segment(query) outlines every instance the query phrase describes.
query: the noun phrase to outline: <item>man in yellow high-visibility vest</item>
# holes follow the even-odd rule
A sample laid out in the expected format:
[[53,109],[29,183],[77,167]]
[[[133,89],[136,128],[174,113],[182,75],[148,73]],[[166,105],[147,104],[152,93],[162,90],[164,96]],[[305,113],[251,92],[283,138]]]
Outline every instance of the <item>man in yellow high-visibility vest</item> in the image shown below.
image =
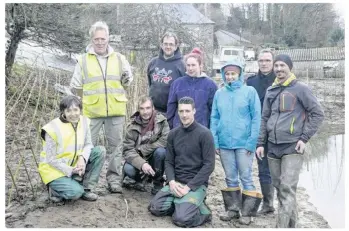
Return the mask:
[[90,127],[93,145],[97,145],[98,137],[100,129],[104,124],[105,133],[107,138],[108,144],[109,163],[107,173],[108,189],[113,193],[122,193],[121,180],[122,141],[123,131],[123,127],[125,120],[127,98],[124,87],[129,86],[133,79],[129,63],[124,56],[114,50],[109,44],[109,29],[106,23],[99,21],[92,25],[89,31],[91,43],[87,48],[87,53],[83,54],[78,60],[70,85],[82,99],[83,105],[83,115],[91,119]]

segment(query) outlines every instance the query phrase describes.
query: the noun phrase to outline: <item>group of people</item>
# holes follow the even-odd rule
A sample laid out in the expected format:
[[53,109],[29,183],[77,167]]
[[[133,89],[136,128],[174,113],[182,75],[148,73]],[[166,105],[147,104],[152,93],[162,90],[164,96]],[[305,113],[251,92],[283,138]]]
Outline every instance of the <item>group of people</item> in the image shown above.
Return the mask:
[[[76,95],[64,97],[60,104],[61,115],[42,127],[43,150],[40,156],[39,172],[43,181],[48,187],[51,201],[57,201],[80,198],[91,201],[98,200],[98,195],[94,192],[107,152],[109,161],[106,177],[110,193],[122,193],[123,187],[144,191],[146,182],[152,182],[151,192],[154,196],[147,209],[155,216],[172,215],[173,223],[181,227],[197,227],[211,219],[211,212],[205,202],[209,178],[215,167],[215,156],[219,154],[225,174],[226,188],[221,190],[226,211],[218,217],[225,222],[237,218],[241,224],[251,224],[251,217],[256,216],[261,202],[262,207],[258,214],[274,213],[274,187],[277,192],[279,209],[276,227],[295,227],[297,219],[296,192],[299,175],[302,166],[305,143],[316,133],[324,117],[320,104],[306,85],[298,81],[292,72],[293,62],[288,55],[274,56],[270,50],[262,50],[258,57],[259,72],[245,81],[243,65],[233,61],[220,68],[224,86],[219,89],[214,81],[203,72],[204,61],[203,52],[196,48],[182,58],[178,37],[172,32],[167,32],[162,36],[159,56],[152,59],[147,68],[149,95],[138,98],[137,111],[131,117],[124,137],[124,127],[127,101],[125,89],[133,80],[131,69],[126,58],[109,46],[109,28],[104,22],[96,22],[89,31],[91,40],[86,52],[78,61],[70,84]],[[252,165],[255,154],[257,156],[261,193],[257,191],[252,178]],[[107,140],[107,150],[102,146],[97,146],[99,134],[103,126]]]

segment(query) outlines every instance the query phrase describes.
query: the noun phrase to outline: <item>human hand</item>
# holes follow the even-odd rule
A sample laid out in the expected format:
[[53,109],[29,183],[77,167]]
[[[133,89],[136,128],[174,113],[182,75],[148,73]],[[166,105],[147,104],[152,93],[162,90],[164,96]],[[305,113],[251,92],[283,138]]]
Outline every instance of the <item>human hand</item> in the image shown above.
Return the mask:
[[83,156],[79,156],[78,159],[76,167],[73,169],[73,173],[80,175],[78,176],[83,176],[85,172],[86,166],[86,164]]
[[173,180],[172,180],[169,182],[170,190],[174,196],[178,197],[182,197],[180,196],[181,194],[181,187],[180,189],[181,185],[179,183]]
[[177,190],[178,190],[177,195],[180,197],[182,197],[189,193],[190,189],[187,185],[183,186],[184,185],[179,184],[179,186]]
[[300,139],[297,143],[296,147],[295,148],[295,149],[298,153],[303,154],[305,149],[305,143],[301,140]]
[[256,151],[256,155],[258,159],[262,160],[262,159],[264,156],[264,147],[260,146],[262,147],[258,147]]
[[148,163],[144,163],[142,166],[142,171],[146,174],[153,176],[155,175],[155,172],[152,168]]
[[127,85],[129,81],[130,78],[129,73],[128,71],[124,71],[121,77],[121,81],[122,85]]

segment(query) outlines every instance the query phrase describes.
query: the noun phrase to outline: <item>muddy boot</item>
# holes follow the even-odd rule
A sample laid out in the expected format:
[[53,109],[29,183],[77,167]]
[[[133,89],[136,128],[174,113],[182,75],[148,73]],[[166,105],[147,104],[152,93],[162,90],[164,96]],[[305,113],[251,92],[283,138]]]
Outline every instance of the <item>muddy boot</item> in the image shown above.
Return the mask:
[[298,214],[297,208],[295,208],[292,212],[292,213],[289,223],[288,228],[297,228]]
[[96,201],[98,199],[98,195],[94,193],[89,190],[85,190],[85,192],[83,193],[81,198],[84,200],[89,201]]
[[59,196],[59,194],[54,190],[50,187],[48,187],[49,200],[55,203],[58,203],[63,201],[63,198]]
[[108,190],[112,193],[122,193],[122,186],[121,188],[120,184],[116,183],[108,183]]
[[153,195],[157,194],[158,191],[162,189],[164,181],[163,181],[161,177],[161,180],[153,180],[153,186],[151,190],[151,194]]
[[225,221],[229,221],[234,218],[238,218],[240,217],[240,213],[242,201],[241,196],[241,190],[238,186],[234,188],[228,188],[221,190],[224,202],[225,208],[225,213],[219,215],[220,220]]
[[122,188],[123,187],[128,188],[132,188],[132,187],[136,182],[136,181],[128,176],[125,176],[123,180]]
[[258,215],[262,215],[270,213],[273,213],[275,210],[273,206],[274,194],[274,186],[271,184],[261,184],[261,188],[263,196],[263,200],[262,207],[260,211],[258,211]]
[[136,191],[146,192],[145,183],[143,182],[136,182],[133,187],[133,189],[138,190]]
[[252,217],[256,217],[258,209],[262,200],[262,194],[259,193],[254,191],[243,191],[242,196],[242,203],[241,218],[239,219],[239,223],[243,225],[249,225],[252,221]]

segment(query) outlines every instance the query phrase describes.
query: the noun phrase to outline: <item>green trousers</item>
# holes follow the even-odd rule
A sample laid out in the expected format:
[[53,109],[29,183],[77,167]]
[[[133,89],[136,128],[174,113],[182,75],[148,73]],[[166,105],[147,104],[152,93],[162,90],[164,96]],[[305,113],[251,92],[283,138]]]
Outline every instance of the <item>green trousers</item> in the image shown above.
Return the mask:
[[194,191],[190,190],[188,194],[181,198],[175,196],[170,190],[169,184],[160,190],[153,198],[150,203],[148,209],[153,215],[158,216],[164,216],[168,215],[172,216],[172,220],[175,225],[182,227],[194,227],[199,226],[203,224],[211,219],[211,212],[205,203],[206,193],[206,186],[202,185]]
[[82,182],[80,182],[74,179],[74,176],[70,177],[62,177],[55,180],[49,183],[48,185],[54,192],[55,196],[60,197],[67,200],[69,199],[73,200],[77,199],[81,197],[85,190],[91,190],[97,185],[102,168],[104,163],[106,151],[103,146],[97,146],[92,149],[89,159],[87,163],[85,173],[83,177]]

